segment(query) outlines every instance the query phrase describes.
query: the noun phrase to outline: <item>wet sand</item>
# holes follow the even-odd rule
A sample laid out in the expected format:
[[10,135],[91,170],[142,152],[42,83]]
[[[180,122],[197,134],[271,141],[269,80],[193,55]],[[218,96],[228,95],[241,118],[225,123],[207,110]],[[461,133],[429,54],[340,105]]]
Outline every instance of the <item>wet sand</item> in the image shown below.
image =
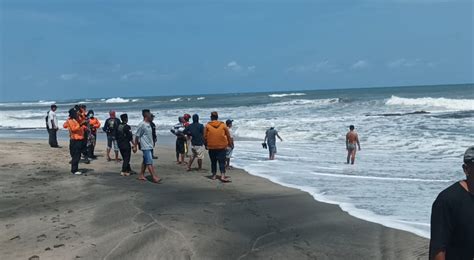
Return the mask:
[[[124,177],[119,176],[120,164],[113,162],[106,162],[103,156],[89,165],[81,164],[80,168],[88,170],[88,176],[75,176],[69,173],[69,155],[66,143],[61,141],[62,149],[49,148],[46,141],[36,140],[0,140],[0,259],[427,259],[428,240],[412,234],[354,218],[341,210],[338,206],[317,202],[309,194],[295,189],[284,187],[237,169],[230,172],[233,182],[226,184],[208,179],[209,171],[186,172],[183,166],[175,165],[174,152],[170,146],[157,148],[159,159],[154,162],[158,173],[164,180],[163,184],[137,181],[134,176]],[[142,155],[138,153],[132,157],[132,169],[138,170]],[[99,143],[96,154],[104,154],[104,143]],[[208,160],[206,156],[204,168],[208,169]]]

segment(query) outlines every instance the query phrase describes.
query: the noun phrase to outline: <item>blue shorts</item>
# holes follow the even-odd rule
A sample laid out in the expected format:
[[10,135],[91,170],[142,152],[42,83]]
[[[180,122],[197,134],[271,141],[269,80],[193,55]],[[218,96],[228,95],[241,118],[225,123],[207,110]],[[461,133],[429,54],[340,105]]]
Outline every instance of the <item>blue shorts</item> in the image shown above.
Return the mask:
[[112,145],[114,150],[115,151],[119,151],[119,148],[116,140],[114,136],[112,136],[108,135],[107,138],[107,147],[108,149],[112,149]]
[[146,165],[153,165],[152,150],[142,150],[143,154],[143,164]]

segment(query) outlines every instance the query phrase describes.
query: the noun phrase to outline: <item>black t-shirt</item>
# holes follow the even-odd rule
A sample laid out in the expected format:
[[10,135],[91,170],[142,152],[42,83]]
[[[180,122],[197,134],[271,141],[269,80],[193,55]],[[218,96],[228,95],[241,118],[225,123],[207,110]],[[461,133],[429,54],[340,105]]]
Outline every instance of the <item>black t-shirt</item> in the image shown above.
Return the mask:
[[431,224],[430,256],[433,257],[440,251],[446,250],[446,260],[453,259],[471,260],[474,259],[474,195],[468,192],[457,182],[446,189],[439,194],[432,207]]
[[121,123],[117,128],[116,134],[116,138],[118,145],[121,149],[124,149],[131,148],[131,144],[130,143],[133,139],[133,134],[131,130],[131,127],[127,124]]
[[185,128],[184,133],[192,137],[191,142],[193,146],[200,146],[204,145],[204,139],[203,137],[204,127],[202,124],[198,123],[192,123],[187,127]]
[[104,132],[106,132],[107,136],[115,136],[119,125],[122,122],[117,118],[108,118],[105,122],[103,129]]

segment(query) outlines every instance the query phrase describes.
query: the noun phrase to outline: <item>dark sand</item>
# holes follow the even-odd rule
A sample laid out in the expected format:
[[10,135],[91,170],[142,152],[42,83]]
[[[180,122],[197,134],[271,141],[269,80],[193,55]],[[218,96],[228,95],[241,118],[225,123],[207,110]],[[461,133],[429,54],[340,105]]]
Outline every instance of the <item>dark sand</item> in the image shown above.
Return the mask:
[[[173,162],[174,152],[169,148],[160,148],[158,152],[160,159],[155,162],[158,172],[164,179],[164,184],[138,182],[134,177],[119,177],[120,164],[108,162],[102,157],[88,165],[79,165],[90,170],[88,176],[74,176],[69,173],[69,157],[66,143],[61,143],[65,148],[51,150],[44,141],[29,141],[1,140],[0,145],[0,259],[28,259],[34,255],[42,259],[427,259],[428,240],[412,234],[354,218],[341,210],[338,206],[317,202],[308,193],[278,185],[240,170],[230,171],[233,182],[225,184],[205,178],[209,172],[188,172]],[[138,170],[141,157],[140,152],[133,157],[132,169]],[[103,153],[104,144],[98,144],[98,154]]]

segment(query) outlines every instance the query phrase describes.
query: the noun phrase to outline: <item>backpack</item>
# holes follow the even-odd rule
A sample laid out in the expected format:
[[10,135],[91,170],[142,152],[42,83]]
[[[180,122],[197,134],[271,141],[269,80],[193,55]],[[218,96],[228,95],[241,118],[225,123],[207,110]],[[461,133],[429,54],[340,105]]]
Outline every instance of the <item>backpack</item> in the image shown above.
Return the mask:
[[116,134],[116,139],[119,140],[124,140],[126,136],[125,137],[124,128],[125,124],[120,124],[117,129]]

